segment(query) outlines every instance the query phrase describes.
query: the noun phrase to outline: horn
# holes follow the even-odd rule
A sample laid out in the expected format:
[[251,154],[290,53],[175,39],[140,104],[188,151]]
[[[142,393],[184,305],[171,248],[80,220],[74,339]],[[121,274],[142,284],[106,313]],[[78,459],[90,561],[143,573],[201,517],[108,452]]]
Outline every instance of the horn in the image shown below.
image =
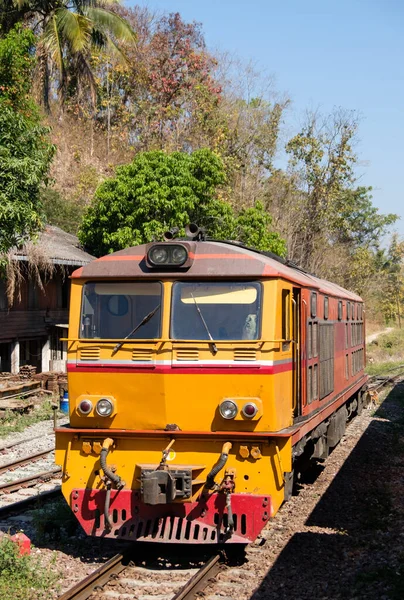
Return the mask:
[[164,237],[163,235],[165,241],[169,241],[175,238],[179,231],[179,229],[178,227],[174,227],[164,233]]
[[197,239],[201,232],[201,230],[195,223],[191,223],[185,227],[185,233],[188,238],[193,239]]

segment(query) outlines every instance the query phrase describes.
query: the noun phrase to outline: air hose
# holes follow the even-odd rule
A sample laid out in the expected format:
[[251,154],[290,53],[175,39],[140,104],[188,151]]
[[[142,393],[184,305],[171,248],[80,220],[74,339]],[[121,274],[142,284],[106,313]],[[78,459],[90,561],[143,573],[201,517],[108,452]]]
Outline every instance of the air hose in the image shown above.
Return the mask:
[[101,467],[106,477],[119,489],[125,486],[125,482],[123,482],[120,476],[112,472],[108,467],[106,462],[107,456],[110,450],[110,449],[114,442],[111,438],[106,438],[103,443],[100,455],[100,461]]
[[227,532],[231,534],[234,530],[234,520],[232,508],[231,503],[231,494],[227,492],[226,499],[226,505],[228,516]]
[[225,465],[227,461],[229,452],[232,447],[232,442],[225,442],[223,445],[221,454],[218,461],[214,467],[212,468],[207,477],[205,487],[207,489],[212,489],[215,485],[214,477],[220,472]]
[[106,495],[104,509],[104,516],[105,528],[108,532],[112,530],[112,523],[109,515],[111,496],[111,488],[113,483],[118,490],[125,486],[125,482],[121,478],[108,468],[106,461],[109,452],[114,442],[114,440],[110,438],[106,438],[103,443],[100,455],[100,463],[106,479],[109,479],[106,483]]
[[111,484],[112,483],[108,482],[106,488],[106,494],[104,510],[104,518],[105,528],[108,532],[112,530],[112,523],[109,514],[110,505],[111,489]]

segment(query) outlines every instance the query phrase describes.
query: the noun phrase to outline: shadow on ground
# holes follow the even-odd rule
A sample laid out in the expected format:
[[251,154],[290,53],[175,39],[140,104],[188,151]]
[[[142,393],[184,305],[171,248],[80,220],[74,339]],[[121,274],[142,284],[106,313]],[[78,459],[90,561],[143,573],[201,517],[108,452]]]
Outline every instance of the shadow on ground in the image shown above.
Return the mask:
[[291,539],[267,574],[261,586],[253,595],[253,600],[274,599],[341,599],[396,600],[404,598],[404,511],[403,507],[404,487],[404,386],[398,383],[375,413],[376,420],[372,421],[306,522],[310,528],[326,528],[334,531],[315,531],[297,533]]

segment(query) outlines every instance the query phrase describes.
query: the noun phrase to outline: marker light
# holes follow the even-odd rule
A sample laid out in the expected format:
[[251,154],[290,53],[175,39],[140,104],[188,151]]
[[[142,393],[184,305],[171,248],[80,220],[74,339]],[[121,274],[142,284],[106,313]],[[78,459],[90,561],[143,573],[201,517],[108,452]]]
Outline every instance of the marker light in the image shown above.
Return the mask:
[[155,267],[159,266],[166,267],[174,266],[177,267],[181,266],[188,260],[188,252],[186,247],[180,244],[157,244],[152,246],[147,253],[148,262]]
[[219,411],[222,417],[226,419],[233,419],[237,415],[238,409],[236,403],[231,400],[224,400],[219,406]]
[[87,415],[92,411],[93,406],[91,401],[86,399],[85,399],[81,401],[78,407],[79,410],[82,414]]
[[253,403],[248,403],[243,406],[242,411],[242,415],[248,418],[252,418],[257,414],[258,410],[257,406]]
[[99,416],[107,417],[110,416],[113,411],[113,405],[111,401],[105,398],[98,401],[96,407],[96,411]]

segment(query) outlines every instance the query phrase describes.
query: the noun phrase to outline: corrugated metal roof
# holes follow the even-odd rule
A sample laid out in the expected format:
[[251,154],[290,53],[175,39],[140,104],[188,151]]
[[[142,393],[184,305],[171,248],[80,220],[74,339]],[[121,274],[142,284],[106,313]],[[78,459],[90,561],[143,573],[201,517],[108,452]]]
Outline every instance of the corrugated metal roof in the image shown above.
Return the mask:
[[[84,266],[95,258],[86,252],[81,248],[77,237],[64,231],[56,226],[47,225],[44,230],[40,233],[37,242],[29,242],[49,260],[54,264],[77,266]],[[26,245],[15,250],[12,255],[13,259],[23,261],[29,259],[29,252]]]

